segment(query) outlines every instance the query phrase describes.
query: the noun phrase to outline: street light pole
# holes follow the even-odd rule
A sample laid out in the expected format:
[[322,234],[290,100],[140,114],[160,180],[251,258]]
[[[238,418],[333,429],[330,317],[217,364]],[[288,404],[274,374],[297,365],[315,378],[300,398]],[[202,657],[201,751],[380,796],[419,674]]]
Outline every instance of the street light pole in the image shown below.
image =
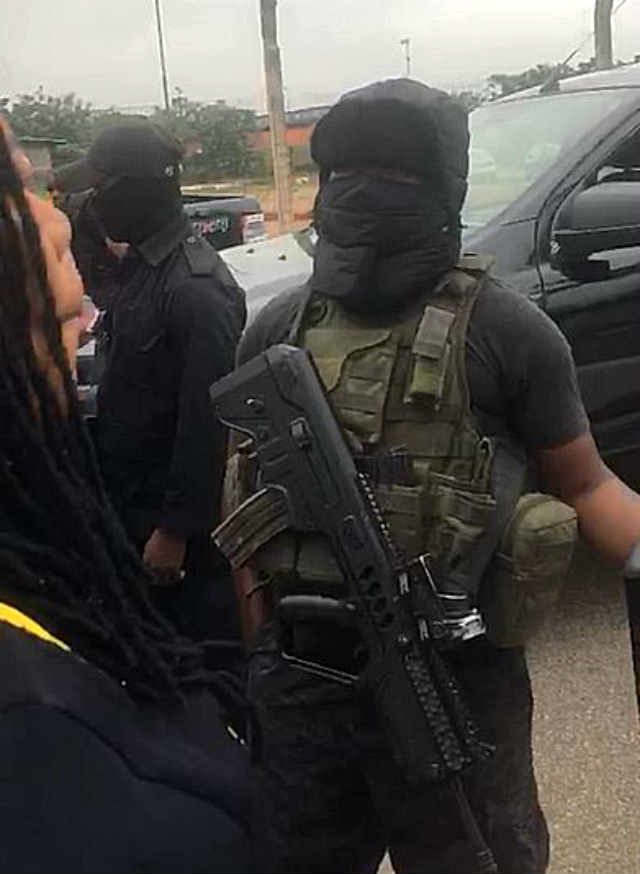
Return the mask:
[[612,22],[612,14],[613,0],[596,0],[594,18],[595,50],[596,68],[600,70],[605,69],[609,69],[613,67]]
[[411,73],[411,57],[410,48],[411,42],[410,38],[405,38],[400,41],[400,45],[404,47],[405,51],[405,65],[406,77],[410,79]]
[[154,0],[157,29],[158,42],[160,62],[162,83],[164,106],[166,112],[170,111],[170,105],[168,81],[162,21],[160,0]]

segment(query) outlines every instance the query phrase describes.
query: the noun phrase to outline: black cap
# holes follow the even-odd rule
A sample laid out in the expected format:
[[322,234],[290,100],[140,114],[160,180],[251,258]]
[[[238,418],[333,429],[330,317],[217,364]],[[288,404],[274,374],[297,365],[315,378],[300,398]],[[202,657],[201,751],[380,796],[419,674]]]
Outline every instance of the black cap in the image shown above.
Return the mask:
[[138,119],[108,127],[99,133],[90,148],[87,160],[92,169],[105,176],[116,176],[154,178],[166,178],[178,175],[183,152],[181,144],[167,132],[148,121]]
[[183,150],[178,140],[156,125],[144,119],[134,119],[107,127],[99,133],[92,144],[86,157],[64,168],[56,176],[56,181],[60,181],[62,191],[76,191],[94,186],[101,177],[153,178],[162,179],[173,178],[178,179]]

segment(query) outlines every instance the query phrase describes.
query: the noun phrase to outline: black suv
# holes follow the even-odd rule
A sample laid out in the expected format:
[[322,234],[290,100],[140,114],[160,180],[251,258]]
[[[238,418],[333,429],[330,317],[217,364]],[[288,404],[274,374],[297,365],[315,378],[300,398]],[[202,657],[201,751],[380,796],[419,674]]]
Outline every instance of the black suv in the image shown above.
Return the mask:
[[[571,342],[584,398],[601,451],[609,465],[633,486],[640,489],[640,64],[563,80],[549,88],[529,90],[481,107],[471,114],[472,156],[469,192],[463,215],[465,251],[496,254],[498,274],[548,312]],[[272,296],[310,276],[314,236],[311,230],[221,253],[247,291],[249,308],[254,312]]]
[[197,194],[183,190],[182,198],[185,210],[197,231],[219,250],[242,244],[258,242],[266,239],[265,219],[259,201],[252,197],[234,194]]

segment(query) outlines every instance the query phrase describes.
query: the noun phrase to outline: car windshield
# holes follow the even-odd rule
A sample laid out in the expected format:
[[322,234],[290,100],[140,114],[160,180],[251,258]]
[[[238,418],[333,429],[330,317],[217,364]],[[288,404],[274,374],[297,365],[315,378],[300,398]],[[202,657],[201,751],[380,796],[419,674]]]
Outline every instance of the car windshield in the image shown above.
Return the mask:
[[573,145],[590,129],[629,96],[622,90],[562,94],[488,105],[475,110],[471,115],[471,141],[469,191],[463,214],[463,224],[469,230],[481,227],[509,205],[549,168],[562,152]]

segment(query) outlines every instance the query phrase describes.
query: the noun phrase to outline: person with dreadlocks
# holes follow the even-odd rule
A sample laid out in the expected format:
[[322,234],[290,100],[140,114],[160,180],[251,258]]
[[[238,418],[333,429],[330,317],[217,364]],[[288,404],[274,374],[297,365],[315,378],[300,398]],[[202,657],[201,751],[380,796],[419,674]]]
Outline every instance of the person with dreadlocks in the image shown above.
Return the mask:
[[245,809],[247,778],[244,750],[228,725],[244,708],[232,676],[205,670],[202,649],[179,637],[148,599],[149,572],[127,539],[102,486],[93,449],[79,412],[72,372],[83,289],[69,249],[70,225],[61,213],[26,190],[18,172],[25,167],[5,124],[0,127],[0,530],[0,807],[3,813],[0,870],[19,874],[52,871],[74,874],[112,874],[247,871],[250,865]]

